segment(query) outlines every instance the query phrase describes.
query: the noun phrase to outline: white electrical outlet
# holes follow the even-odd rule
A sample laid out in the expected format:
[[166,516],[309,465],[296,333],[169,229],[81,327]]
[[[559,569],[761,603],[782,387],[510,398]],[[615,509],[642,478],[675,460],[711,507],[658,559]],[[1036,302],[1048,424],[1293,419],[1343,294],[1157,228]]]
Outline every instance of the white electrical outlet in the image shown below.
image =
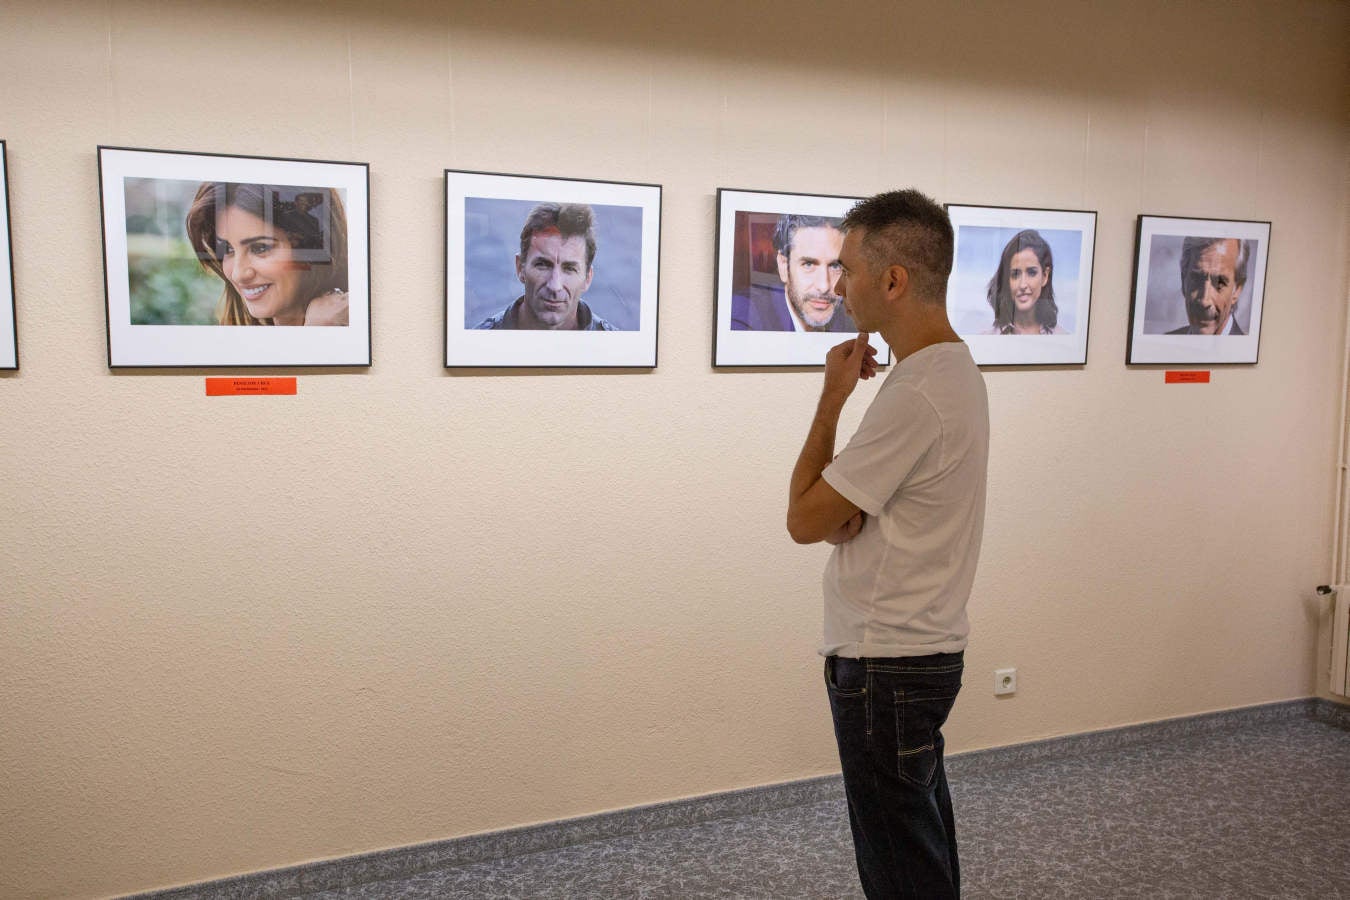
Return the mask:
[[1014,694],[1016,690],[1017,672],[1016,668],[995,669],[995,680],[994,693],[999,696]]

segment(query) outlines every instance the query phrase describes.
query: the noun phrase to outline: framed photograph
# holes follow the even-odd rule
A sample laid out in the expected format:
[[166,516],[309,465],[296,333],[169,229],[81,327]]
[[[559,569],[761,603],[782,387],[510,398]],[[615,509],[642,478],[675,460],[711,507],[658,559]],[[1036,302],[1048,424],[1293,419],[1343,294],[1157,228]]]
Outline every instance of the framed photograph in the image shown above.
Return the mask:
[[[835,290],[840,271],[838,256],[844,238],[838,227],[847,211],[859,198],[718,188],[717,198],[716,270],[713,362],[715,366],[823,366],[828,349],[858,331]],[[872,336],[879,365],[891,362],[890,350],[877,334]]]
[[446,170],[446,304],[445,367],[656,367],[657,341],[661,185],[651,185]]
[[10,235],[10,225],[6,147],[5,142],[0,139],[0,370],[12,370],[18,368],[16,325],[16,316]]
[[1096,211],[1013,208],[951,204],[947,207],[955,233],[954,267],[947,287],[949,320],[968,345],[978,365],[1085,365],[1095,244]]
[[99,147],[109,358],[109,367],[367,366],[371,364],[368,165],[363,164]]
[[1243,221],[1143,215],[1138,217],[1130,324],[1127,345],[1127,364],[1252,364],[1257,363],[1271,226],[1270,222]]

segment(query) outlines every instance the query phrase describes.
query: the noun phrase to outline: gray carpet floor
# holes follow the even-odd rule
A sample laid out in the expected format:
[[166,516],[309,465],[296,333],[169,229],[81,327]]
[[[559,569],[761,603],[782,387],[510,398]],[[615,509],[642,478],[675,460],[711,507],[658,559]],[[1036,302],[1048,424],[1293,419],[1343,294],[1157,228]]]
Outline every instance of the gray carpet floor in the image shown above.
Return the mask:
[[[1350,899],[1350,730],[1313,719],[1294,719],[1001,767],[954,767],[952,783],[966,898],[1263,898]],[[850,898],[860,898],[842,793],[835,799],[421,873],[412,877],[304,895],[325,900],[373,900],[377,898]]]

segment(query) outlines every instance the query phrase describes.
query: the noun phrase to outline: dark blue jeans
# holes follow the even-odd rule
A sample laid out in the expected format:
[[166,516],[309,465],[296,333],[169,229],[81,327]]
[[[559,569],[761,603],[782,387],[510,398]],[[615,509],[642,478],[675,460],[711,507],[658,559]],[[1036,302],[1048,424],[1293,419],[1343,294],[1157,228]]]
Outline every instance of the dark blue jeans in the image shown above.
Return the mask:
[[839,750],[860,879],[867,898],[918,898],[924,900],[959,897],[959,868],[953,815],[943,761],[944,740],[941,731],[961,686],[963,653],[913,657],[849,659],[832,656],[826,659],[825,677]]

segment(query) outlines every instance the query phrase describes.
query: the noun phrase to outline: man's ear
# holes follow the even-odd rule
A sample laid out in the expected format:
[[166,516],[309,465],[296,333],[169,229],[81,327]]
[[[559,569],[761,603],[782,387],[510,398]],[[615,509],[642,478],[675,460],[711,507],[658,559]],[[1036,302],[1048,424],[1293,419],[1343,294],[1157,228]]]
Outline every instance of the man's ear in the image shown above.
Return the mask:
[[589,265],[586,276],[585,281],[579,293],[583,293],[588,290],[592,282],[594,274],[594,267]]
[[907,291],[910,275],[906,267],[897,264],[887,268],[883,286],[890,297],[899,297]]
[[523,284],[525,280],[523,275],[522,260],[520,255],[516,254],[514,258],[515,262],[515,266],[516,276],[521,283]]
[[785,285],[788,281],[789,277],[789,260],[787,256],[781,252],[777,252],[777,268],[780,279]]

